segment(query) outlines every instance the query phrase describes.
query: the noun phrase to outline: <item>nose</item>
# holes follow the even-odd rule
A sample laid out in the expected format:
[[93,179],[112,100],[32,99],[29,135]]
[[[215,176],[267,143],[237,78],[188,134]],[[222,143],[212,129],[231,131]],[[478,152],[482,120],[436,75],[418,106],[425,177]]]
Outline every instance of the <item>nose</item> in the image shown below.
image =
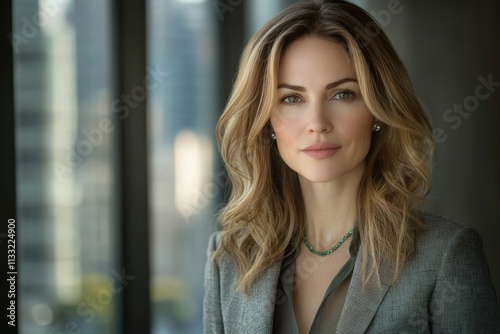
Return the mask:
[[312,110],[310,111],[310,115],[309,127],[308,131],[312,133],[328,133],[333,129],[333,125],[332,120],[328,117],[327,108],[321,104],[317,104],[319,105],[312,106]]

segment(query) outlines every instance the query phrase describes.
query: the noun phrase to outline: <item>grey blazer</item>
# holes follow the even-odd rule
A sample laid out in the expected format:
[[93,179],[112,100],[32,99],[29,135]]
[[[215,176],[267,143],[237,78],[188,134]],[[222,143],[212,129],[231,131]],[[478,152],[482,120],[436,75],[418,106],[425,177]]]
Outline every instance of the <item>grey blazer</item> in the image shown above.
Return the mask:
[[[338,323],[336,333],[488,333],[500,333],[500,318],[497,307],[495,293],[479,235],[473,230],[432,214],[421,214],[427,228],[417,239],[416,252],[406,264],[395,282],[391,283],[394,263],[386,261],[380,265],[381,285],[370,281],[362,291],[360,277],[361,253],[358,254],[342,313]],[[240,333],[263,334],[272,332],[276,289],[281,263],[277,263],[261,274],[251,288],[249,297],[238,290],[235,264],[227,256],[218,264],[209,258],[218,246],[218,233],[210,238],[205,276],[204,333]]]

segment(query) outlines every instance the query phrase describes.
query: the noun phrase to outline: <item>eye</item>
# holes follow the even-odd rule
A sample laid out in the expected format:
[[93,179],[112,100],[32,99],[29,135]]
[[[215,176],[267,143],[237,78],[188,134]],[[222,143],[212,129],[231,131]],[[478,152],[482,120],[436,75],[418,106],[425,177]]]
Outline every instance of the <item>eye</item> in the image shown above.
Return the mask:
[[282,99],[281,100],[282,103],[289,104],[294,104],[298,103],[302,101],[300,97],[296,95],[288,95],[290,96],[286,96]]
[[333,98],[334,99],[338,100],[342,100],[346,101],[347,100],[351,100],[354,98],[355,94],[354,92],[345,90],[347,91],[342,91],[335,94]]

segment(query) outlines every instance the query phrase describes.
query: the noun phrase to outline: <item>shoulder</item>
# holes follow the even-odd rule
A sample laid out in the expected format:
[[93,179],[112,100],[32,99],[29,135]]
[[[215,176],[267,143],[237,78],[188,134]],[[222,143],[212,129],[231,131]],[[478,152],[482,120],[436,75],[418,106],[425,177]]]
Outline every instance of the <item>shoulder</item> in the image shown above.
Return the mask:
[[452,278],[469,276],[472,268],[480,270],[485,278],[489,276],[487,262],[483,250],[482,242],[478,233],[472,228],[463,225],[433,213],[425,212],[415,213],[421,220],[424,225],[424,229],[417,236],[415,242],[415,249],[412,255],[407,261],[403,267],[400,274],[401,278],[410,280],[418,278],[420,284],[427,284],[430,288],[436,284],[440,279],[445,278],[454,277]]
[[205,281],[204,285],[205,291],[204,301],[205,309],[205,317],[208,319],[213,317],[213,314],[219,314],[216,321],[220,321],[225,309],[234,296],[238,295],[237,290],[237,272],[233,262],[229,260],[229,256],[222,254],[223,256],[214,257],[215,252],[220,248],[220,238],[221,232],[214,232],[209,239],[207,251],[207,259],[205,269]]
[[424,225],[424,231],[417,236],[417,250],[422,247],[429,248],[435,254],[436,251],[444,251],[458,241],[465,242],[468,247],[478,248],[482,249],[482,242],[480,237],[476,230],[453,221],[431,212],[418,212],[416,216],[420,218]]
[[207,268],[212,268],[212,270],[206,270],[206,279],[210,279],[213,278],[213,274],[216,272],[219,280],[226,282],[231,282],[231,286],[236,285],[233,283],[237,281],[237,269],[235,264],[231,257],[227,254],[221,254],[216,259],[214,256],[215,252],[218,251],[221,246],[221,231],[216,231],[211,234],[209,238],[207,250]]
[[217,251],[221,248],[221,239],[222,231],[214,231],[210,236],[208,242],[207,252],[207,256],[208,260],[213,262],[216,261],[219,265],[228,262],[230,257],[226,254],[221,254],[221,256],[217,258],[217,262],[213,255]]
[[420,218],[425,225],[425,229],[434,233],[443,234],[447,234],[452,233],[452,234],[467,227],[435,213],[427,211],[420,211],[416,213],[416,216]]
[[219,246],[220,242],[220,236],[221,232],[219,231],[215,231],[210,235],[208,243],[207,254],[209,257],[216,251]]
[[208,241],[207,254],[207,263],[211,263],[210,264],[215,266],[220,267],[220,265],[226,262],[227,262],[227,258],[228,256],[224,254],[221,256],[214,257],[214,254],[218,251],[221,246],[221,236],[222,232],[220,231],[216,231],[211,234]]
[[406,277],[420,277],[422,282],[426,282],[433,286],[435,293],[440,286],[448,288],[451,282],[462,289],[475,289],[477,294],[482,293],[489,296],[494,295],[494,289],[492,285],[487,260],[483,250],[483,244],[481,238],[475,229],[457,223],[433,213],[420,213],[420,217],[425,225],[424,231],[417,236],[415,252],[404,267],[403,271]]
[[[390,286],[371,324],[371,332],[391,332],[478,333],[499,333],[500,319],[496,303],[496,295],[490,276],[487,261],[482,249],[482,243],[478,234],[473,228],[467,227],[432,213],[417,213],[426,228],[417,236],[415,251],[402,268],[400,273]],[[392,314],[397,310],[399,322],[386,314]]]
[[[419,216],[425,225],[425,229],[417,238],[415,253],[405,266],[402,281],[406,279],[412,283],[412,287],[425,292],[429,299],[422,299],[422,309],[425,310],[425,305],[430,305],[429,314],[433,324],[433,332],[445,332],[454,328],[453,332],[481,333],[492,332],[499,327],[500,321],[496,303],[496,294],[491,279],[488,264],[484,252],[481,238],[475,229],[457,223],[432,213],[420,213]],[[417,302],[419,298],[412,299]]]

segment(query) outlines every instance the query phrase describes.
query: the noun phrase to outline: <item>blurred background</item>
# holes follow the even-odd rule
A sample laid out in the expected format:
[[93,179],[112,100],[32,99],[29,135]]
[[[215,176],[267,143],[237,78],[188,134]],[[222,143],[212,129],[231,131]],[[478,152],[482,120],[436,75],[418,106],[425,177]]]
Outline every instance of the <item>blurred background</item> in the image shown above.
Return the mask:
[[[203,274],[208,236],[217,228],[215,215],[224,197],[226,181],[214,140],[214,126],[226,102],[244,44],[255,31],[292,0],[12,0],[12,33],[8,35],[13,47],[14,101],[18,245],[19,333],[155,333],[202,333]],[[437,146],[434,173],[434,188],[428,199],[434,211],[463,224],[474,227],[481,235],[498,295],[500,291],[500,130],[500,1],[430,0],[355,0],[379,21],[406,65],[420,97],[432,117]]]

